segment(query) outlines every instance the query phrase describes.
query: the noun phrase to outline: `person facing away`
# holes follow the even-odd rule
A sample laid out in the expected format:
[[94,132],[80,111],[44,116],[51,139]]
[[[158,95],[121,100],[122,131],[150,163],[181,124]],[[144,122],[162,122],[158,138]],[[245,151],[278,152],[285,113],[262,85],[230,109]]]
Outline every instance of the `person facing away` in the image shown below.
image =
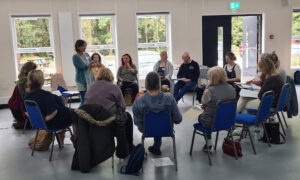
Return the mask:
[[[40,70],[32,70],[28,75],[28,81],[27,79],[28,86],[28,92],[24,95],[24,100],[31,100],[35,101],[38,105],[42,115],[48,128],[56,128],[60,129],[68,127],[72,124],[72,118],[74,111],[71,109],[66,107],[61,97],[60,97],[42,89],[42,87],[44,83],[44,75],[42,71]],[[76,129],[73,125],[74,137],[76,137]]]
[[74,54],[72,58],[74,66],[75,66],[76,74],[76,84],[77,88],[80,93],[81,101],[81,105],[84,104],[84,97],[87,89],[95,80],[94,76],[91,70],[91,69],[93,66],[93,62],[91,62],[91,58],[90,58],[88,53],[85,52],[87,44],[84,40],[77,40],[75,44],[75,48],[76,54]]
[[[114,77],[110,69],[106,68],[102,68],[98,74],[96,82],[93,83],[89,88],[86,93],[85,98],[85,104],[97,104],[101,105],[111,112],[115,113],[120,109],[125,112],[126,106],[121,92],[119,87],[117,85],[113,84],[114,78]],[[126,129],[126,134],[129,146],[129,152],[134,149],[133,138],[133,124],[131,115],[127,112],[126,113],[127,118],[125,123]]]
[[99,53],[93,53],[91,57],[93,64],[92,68],[91,69],[94,75],[95,79],[96,79],[98,74],[102,68],[106,68],[105,67],[102,63],[102,59]]
[[162,51],[160,54],[161,59],[154,65],[153,70],[154,72],[158,73],[161,79],[161,85],[168,85],[168,86],[171,90],[171,80],[173,73],[173,66],[171,62],[169,61],[168,60],[167,52],[166,51]]
[[263,54],[259,63],[258,66],[262,74],[264,75],[265,79],[263,82],[257,98],[240,97],[237,104],[237,113],[247,113],[249,108],[250,109],[258,109],[260,102],[261,99],[264,93],[271,90],[274,92],[274,95],[272,103],[272,108],[276,107],[281,91],[281,89],[284,84],[284,82],[282,78],[278,73],[274,64],[270,58],[267,54]]
[[267,54],[268,58],[273,62],[278,73],[282,78],[284,83],[286,82],[287,78],[287,74],[285,70],[280,66],[280,60],[279,60],[277,55],[275,51],[274,50],[271,54]]
[[175,85],[174,88],[174,97],[177,103],[180,100],[186,92],[188,90],[196,87],[197,86],[197,82],[200,75],[200,71],[199,66],[197,62],[193,60],[192,61],[188,52],[184,52],[182,56],[183,63],[180,67],[177,75],[178,81]]
[[[134,123],[138,128],[139,132],[143,132],[143,116],[144,110],[146,107],[149,111],[154,112],[158,112],[163,111],[169,109],[174,123],[179,124],[182,120],[182,116],[177,106],[177,104],[173,96],[169,94],[163,93],[160,90],[160,78],[158,74],[154,72],[151,72],[147,74],[145,81],[145,87],[147,91],[148,92],[141,96],[134,102],[133,107]],[[161,137],[155,137],[154,140],[154,144],[147,149],[152,153],[156,155],[160,155],[161,153],[160,149],[162,140]],[[159,126],[159,124],[156,125]]]
[[[222,100],[231,100],[236,98],[235,89],[229,84],[225,82],[227,82],[227,78],[226,73],[223,68],[216,66],[209,69],[208,74],[209,82],[205,90],[201,100],[202,106],[204,110],[203,112],[198,118],[199,123],[205,128],[209,129],[211,128],[214,115],[216,108],[217,101]],[[208,134],[208,138],[207,147],[206,145],[201,149],[206,152],[212,148],[211,135],[212,134]]]
[[225,54],[226,63],[224,69],[226,73],[227,79],[227,83],[233,85],[234,82],[240,82],[241,80],[241,69],[239,65],[235,63],[236,59],[235,53],[229,52]]
[[121,61],[122,65],[119,68],[117,74],[117,78],[119,86],[122,92],[123,96],[125,96],[126,92],[127,89],[131,89],[131,93],[132,101],[133,102],[135,97],[139,90],[138,84],[138,79],[137,77],[138,71],[136,67],[132,62],[132,59],[130,55],[128,54],[124,54],[121,59]]

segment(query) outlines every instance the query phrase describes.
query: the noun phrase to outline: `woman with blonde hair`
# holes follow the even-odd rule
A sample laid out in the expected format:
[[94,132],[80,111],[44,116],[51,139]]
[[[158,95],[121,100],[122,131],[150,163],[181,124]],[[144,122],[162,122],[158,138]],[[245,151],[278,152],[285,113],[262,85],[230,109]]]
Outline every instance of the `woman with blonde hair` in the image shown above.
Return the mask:
[[264,54],[263,54],[259,63],[258,66],[263,75],[264,75],[265,79],[260,90],[258,95],[258,99],[254,98],[240,97],[240,98],[237,105],[237,113],[247,113],[247,109],[258,109],[259,103],[260,105],[260,100],[265,92],[272,90],[274,92],[274,96],[272,104],[272,107],[275,107],[279,98],[282,86],[284,85],[284,81],[278,73],[274,64],[270,58],[271,57]]
[[[114,79],[113,73],[112,73],[110,69],[106,68],[102,68],[98,74],[98,75],[95,82],[89,87],[85,95],[85,99],[84,104],[97,104],[101,105],[113,113],[115,113],[121,108],[122,111],[125,112],[126,107],[124,99],[121,91],[119,87],[113,83]],[[132,118],[130,114],[126,112],[127,119],[125,124],[126,128],[126,133],[129,146],[129,151],[130,151],[134,148],[133,141],[133,125]]]
[[[28,92],[24,95],[24,100],[31,100],[35,101],[38,105],[42,115],[48,128],[56,128],[60,129],[65,128],[71,125],[72,123],[72,115],[74,111],[72,109],[65,107],[65,105],[61,98],[55,95],[50,92],[43,90],[42,87],[44,83],[44,75],[42,71],[40,70],[32,70],[28,75],[28,82],[27,80],[28,88]],[[76,131],[74,127],[73,125],[74,135],[76,135]]]
[[[223,68],[216,66],[209,69],[208,74],[209,81],[208,85],[205,90],[201,101],[204,112],[200,115],[199,116],[198,120],[201,125],[206,128],[210,129],[212,124],[214,114],[216,107],[217,101],[222,100],[228,100],[235,99],[236,95],[235,91],[233,87],[227,83],[227,78],[226,73]],[[207,139],[208,137],[207,145],[206,145],[201,149],[205,152],[211,150],[212,146],[211,138],[211,134],[208,134]]]

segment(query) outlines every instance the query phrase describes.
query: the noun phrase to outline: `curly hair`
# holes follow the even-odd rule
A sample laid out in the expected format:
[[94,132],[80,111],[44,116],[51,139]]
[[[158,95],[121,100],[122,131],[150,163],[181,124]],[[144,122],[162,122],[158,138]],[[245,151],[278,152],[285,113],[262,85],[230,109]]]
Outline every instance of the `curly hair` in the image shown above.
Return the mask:
[[22,66],[22,67],[18,76],[18,78],[25,77],[27,77],[29,72],[36,69],[37,67],[37,65],[31,61],[27,62]]

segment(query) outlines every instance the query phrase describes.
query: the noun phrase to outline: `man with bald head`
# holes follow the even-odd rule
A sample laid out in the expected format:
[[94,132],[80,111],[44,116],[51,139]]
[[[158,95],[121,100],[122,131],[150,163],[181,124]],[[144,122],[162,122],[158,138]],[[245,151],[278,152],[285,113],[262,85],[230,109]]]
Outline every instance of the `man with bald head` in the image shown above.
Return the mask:
[[178,81],[175,85],[174,88],[174,97],[177,102],[181,99],[186,92],[188,90],[196,87],[200,72],[199,66],[197,62],[193,60],[192,61],[188,52],[184,52],[182,56],[183,63],[180,67],[177,75]]

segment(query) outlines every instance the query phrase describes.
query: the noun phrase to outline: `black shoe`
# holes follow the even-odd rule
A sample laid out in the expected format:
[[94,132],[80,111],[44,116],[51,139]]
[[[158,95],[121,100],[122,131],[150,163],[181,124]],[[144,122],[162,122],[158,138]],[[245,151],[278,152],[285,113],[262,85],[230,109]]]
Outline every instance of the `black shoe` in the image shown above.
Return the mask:
[[130,153],[135,149],[135,145],[132,143],[133,144],[129,145],[129,153]]
[[15,121],[12,125],[13,128],[16,129],[24,129],[24,126],[21,125],[16,122]]
[[204,145],[202,149],[203,152],[208,152],[208,151],[212,152],[213,151],[213,147],[211,146],[210,145],[208,149],[206,145]]
[[157,149],[153,147],[155,146],[150,146],[148,149],[151,153],[157,155],[161,155],[161,153],[160,149]]

